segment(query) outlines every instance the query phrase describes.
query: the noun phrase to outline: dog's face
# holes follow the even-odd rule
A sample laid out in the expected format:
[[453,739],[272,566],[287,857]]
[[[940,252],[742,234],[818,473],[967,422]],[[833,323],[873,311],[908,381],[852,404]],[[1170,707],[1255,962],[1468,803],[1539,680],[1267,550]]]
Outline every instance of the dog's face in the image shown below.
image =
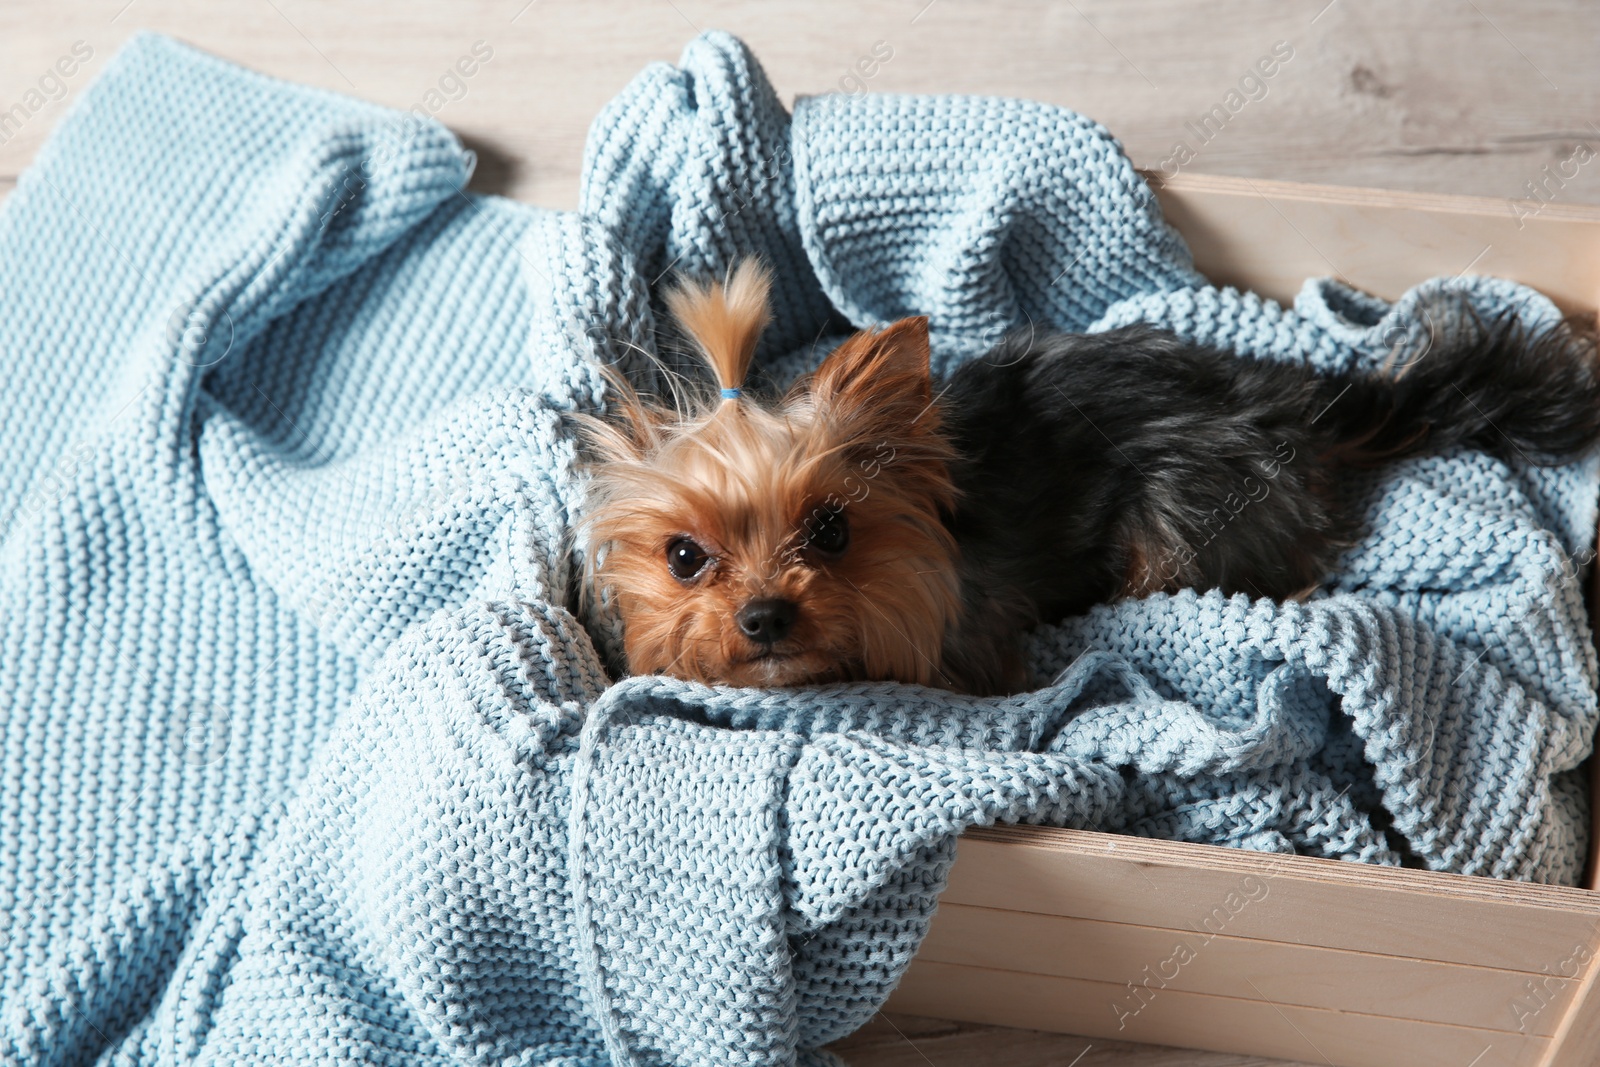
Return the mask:
[[946,443],[931,396],[926,319],[909,319],[876,334],[856,334],[771,409],[745,399],[687,416],[627,396],[620,418],[587,427],[596,456],[588,510],[593,585],[614,597],[625,627],[625,653],[632,673],[662,673],[703,682],[771,686],[842,680],[937,681],[941,642],[959,606],[955,546],[939,515],[953,502]]

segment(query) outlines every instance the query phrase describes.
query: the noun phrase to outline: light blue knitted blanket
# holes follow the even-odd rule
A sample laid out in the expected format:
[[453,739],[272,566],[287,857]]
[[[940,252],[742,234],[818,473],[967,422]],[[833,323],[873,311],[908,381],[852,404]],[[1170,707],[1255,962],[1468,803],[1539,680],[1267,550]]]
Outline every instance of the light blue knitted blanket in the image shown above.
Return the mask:
[[1352,365],[1418,344],[1418,304],[1431,288],[1460,288],[1481,308],[1555,314],[1538,295],[1487,278],[1431,283],[1391,308],[1327,282],[1309,282],[1292,309],[1205,285],[1111,136],[1078,115],[1030,103],[973,98],[815,97],[787,114],[742,44],[713,33],[638,78],[595,123],[578,214],[462,194],[471,160],[440,126],[243,71],[156,36],[137,37],[80,100],[0,211],[0,364],[6,392],[0,475],[0,1061],[24,1063],[821,1064],[817,1048],[868,1019],[916,950],[964,826],[1025,820],[1386,864],[1400,841],[1428,868],[1561,883],[1578,876],[1588,801],[1574,773],[1596,725],[1595,665],[1576,576],[1596,529],[1596,463],[1535,471],[1466,453],[1409,461],[1362,485],[1371,530],[1325,595],[1294,606],[1189,594],[1118,604],[1038,633],[1032,657],[1048,687],[1018,699],[981,701],[892,684],[760,692],[606,675],[615,620],[575,618],[569,530],[582,499],[569,414],[602,404],[601,359],[646,377],[664,272],[704,273],[759,251],[780,279],[761,372],[784,379],[850,326],[926,312],[945,367],[1029,323],[1079,330],[1144,319],[1255,357]]

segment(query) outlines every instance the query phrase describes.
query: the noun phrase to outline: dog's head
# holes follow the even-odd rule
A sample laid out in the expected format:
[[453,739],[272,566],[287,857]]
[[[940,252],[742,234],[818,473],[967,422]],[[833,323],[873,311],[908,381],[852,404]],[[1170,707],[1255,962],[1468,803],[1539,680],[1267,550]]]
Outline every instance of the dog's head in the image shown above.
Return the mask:
[[949,444],[941,431],[931,389],[927,323],[919,317],[853,336],[776,402],[762,403],[741,393],[745,370],[766,316],[766,277],[748,263],[724,285],[680,289],[668,303],[718,374],[721,396],[681,398],[670,408],[622,389],[618,415],[586,426],[594,461],[587,514],[592,585],[614,597],[623,622],[629,670],[734,685],[788,685],[837,680],[896,680],[929,684],[939,679],[940,648],[959,606],[955,545],[940,516],[953,503]]

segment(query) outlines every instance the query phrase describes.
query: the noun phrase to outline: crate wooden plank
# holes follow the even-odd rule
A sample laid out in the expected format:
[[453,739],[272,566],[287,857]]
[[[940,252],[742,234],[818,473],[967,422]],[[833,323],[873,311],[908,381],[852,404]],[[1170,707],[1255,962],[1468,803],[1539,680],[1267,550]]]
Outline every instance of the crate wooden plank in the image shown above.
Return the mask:
[[1053,1033],[895,1013],[879,1014],[854,1034],[828,1046],[852,1067],[1045,1067],[1326,1067],[1322,1061],[1294,1062],[1239,1053],[1200,1050]]
[[964,837],[943,900],[951,903],[1175,929],[1200,925],[1228,935],[1492,968],[1536,972],[1570,958],[1577,946],[1600,944],[1600,895],[1584,890],[1388,868],[1040,827],[996,827],[971,831]]
[[1390,300],[1429,277],[1470,273],[1508,277],[1542,291],[1569,313],[1591,313],[1600,301],[1600,207],[1333,187],[1216,176],[1185,174],[1155,185],[1164,213],[1190,244],[1198,268],[1215,283],[1249,289],[1283,302],[1292,300],[1307,277],[1332,275]]
[[[1200,929],[1168,929],[942,903],[917,958],[928,961],[1132,985],[1147,990],[1172,989],[1260,1000],[1249,976],[1270,975],[1271,999],[1282,1004],[1548,1036],[1557,1032],[1569,1001],[1581,982],[1587,957],[1571,961],[1566,976],[1477,967],[1236,937]],[[1137,1003],[1131,990],[1120,1003]]]
[[[1536,1067],[1550,1054],[1551,1039],[1462,1026],[1450,1026],[1165,989],[1149,999],[1137,1013],[1119,1017],[1108,1006],[1127,991],[1117,984],[957,965],[917,959],[908,970],[885,1010],[1097,1037],[1243,1053],[1346,1067],[1419,1067],[1423,1065],[1459,1065],[1463,1067]],[[1269,997],[1275,978],[1270,973],[1249,976]]]
[[1600,946],[1596,946],[1596,951],[1582,984],[1572,998],[1561,1025],[1556,1032],[1547,1058],[1541,1062],[1540,1067],[1591,1067],[1600,1062]]

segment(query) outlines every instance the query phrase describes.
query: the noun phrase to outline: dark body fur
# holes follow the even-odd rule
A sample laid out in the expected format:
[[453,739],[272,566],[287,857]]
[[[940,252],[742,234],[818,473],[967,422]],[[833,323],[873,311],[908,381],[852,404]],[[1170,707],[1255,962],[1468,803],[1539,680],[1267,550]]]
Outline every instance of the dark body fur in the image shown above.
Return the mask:
[[1534,462],[1559,461],[1589,448],[1600,435],[1600,390],[1590,338],[1563,327],[1531,338],[1511,319],[1482,323],[1471,323],[1435,340],[1425,355],[1387,374],[1320,376],[1302,365],[1247,359],[1142,325],[1091,335],[1016,336],[951,375],[940,400],[942,419],[959,456],[952,473],[961,498],[946,522],[960,545],[963,618],[945,641],[944,670],[959,686],[978,693],[1011,693],[1029,687],[1020,641],[1024,630],[1120,597],[1188,587],[1282,599],[1305,595],[1322,582],[1360,533],[1360,518],[1339,492],[1340,471],[1461,445]]

